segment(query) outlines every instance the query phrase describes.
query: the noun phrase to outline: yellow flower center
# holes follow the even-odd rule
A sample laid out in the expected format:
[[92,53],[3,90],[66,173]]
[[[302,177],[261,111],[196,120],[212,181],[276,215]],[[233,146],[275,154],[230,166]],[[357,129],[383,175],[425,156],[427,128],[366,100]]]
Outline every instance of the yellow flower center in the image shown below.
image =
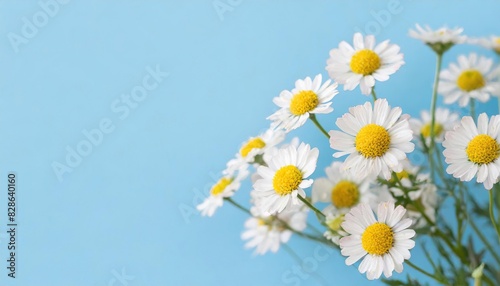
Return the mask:
[[[396,178],[397,176],[398,180],[400,180],[405,179],[403,178],[409,179],[409,173],[405,170],[404,169],[400,172],[397,172],[396,174]],[[390,180],[390,182],[394,183],[396,182],[392,176]]]
[[366,158],[370,158],[379,157],[385,154],[385,152],[390,148],[391,139],[389,134],[386,129],[381,126],[374,124],[368,124],[360,129],[355,139],[355,146],[357,151]]
[[353,55],[351,59],[350,66],[351,70],[355,73],[365,75],[369,75],[376,71],[381,65],[381,60],[379,56],[373,51],[368,49],[364,49],[357,52]]
[[290,111],[292,114],[297,116],[302,115],[315,109],[319,105],[319,100],[317,94],[311,90],[303,90],[293,96],[291,100],[290,107]]
[[224,191],[228,185],[232,183],[233,180],[231,178],[223,177],[212,187],[211,191],[210,191],[213,196],[218,195]]
[[[431,124],[429,123],[422,126],[421,130],[420,130],[423,137],[426,138],[430,137],[431,129]],[[442,125],[436,122],[434,125],[434,135],[437,136],[438,136],[443,132],[444,128]]]
[[288,165],[279,169],[275,174],[273,180],[273,187],[276,193],[282,196],[288,195],[293,191],[298,189],[299,186],[302,181],[302,173],[296,166],[292,165]]
[[457,80],[457,84],[459,88],[467,92],[473,91],[474,90],[479,89],[485,86],[485,81],[482,74],[477,70],[473,69],[468,69],[470,70],[466,70],[461,73]]
[[341,215],[333,219],[326,222],[329,228],[330,229],[334,231],[339,231],[342,223],[344,220],[344,215]]
[[346,180],[342,180],[336,184],[333,189],[331,195],[332,204],[336,207],[339,208],[352,207],[358,202],[359,198],[359,192],[358,187],[355,183]]
[[254,138],[250,140],[240,149],[240,154],[244,157],[245,157],[254,149],[260,149],[266,146],[265,142],[260,138]]
[[469,143],[466,148],[466,153],[470,161],[477,164],[488,164],[496,160],[500,155],[500,145],[495,139],[488,135],[484,134],[481,134],[474,137]]
[[382,255],[388,253],[393,246],[394,240],[394,234],[391,228],[387,224],[378,222],[367,227],[363,233],[361,237],[362,246],[369,254],[374,255]]
[[396,173],[397,178],[400,180],[404,178],[409,178],[409,173],[405,170],[404,169],[400,172]]

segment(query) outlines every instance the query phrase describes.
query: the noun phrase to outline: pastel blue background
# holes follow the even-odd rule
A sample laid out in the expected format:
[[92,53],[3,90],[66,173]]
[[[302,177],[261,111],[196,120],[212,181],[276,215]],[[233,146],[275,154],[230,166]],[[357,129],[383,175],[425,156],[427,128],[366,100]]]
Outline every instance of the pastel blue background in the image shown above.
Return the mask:
[[[14,170],[18,176],[18,279],[9,279],[5,267],[7,255],[5,235],[0,236],[0,285],[297,285],[282,278],[297,263],[285,251],[256,258],[244,248],[240,236],[246,216],[227,204],[212,219],[201,218],[193,209],[243,141],[265,130],[269,123],[264,119],[276,109],[271,100],[282,90],[292,88],[295,80],[320,73],[326,76],[325,64],[329,51],[342,40],[352,41],[352,34],[358,30],[375,33],[380,41],[388,38],[402,47],[406,63],[390,80],[377,86],[379,96],[388,98],[392,106],[402,106],[405,112],[416,115],[429,105],[435,58],[429,49],[406,34],[415,23],[464,27],[467,35],[482,36],[498,33],[499,1],[397,1],[400,12],[378,21],[375,12],[388,11],[389,1],[253,1],[221,0],[234,6],[219,16],[211,1],[71,1],[59,5],[59,11],[24,44],[20,44],[17,54],[8,39],[9,32],[21,35],[24,17],[30,20],[42,9],[38,1],[1,1],[0,6],[0,159],[0,231],[5,234],[7,173]],[[60,183],[52,168],[53,161],[65,163],[66,147],[74,148],[85,138],[81,131],[97,128],[102,118],[109,118],[115,128]],[[123,121],[111,108],[112,103],[141,83],[148,66],[170,73]],[[343,257],[333,253],[315,272],[333,285],[377,285],[381,282],[369,283],[355,268],[345,266]],[[328,128],[334,128],[334,120],[352,106],[368,100],[357,91],[342,92],[334,98],[335,112],[318,118]],[[317,173],[319,177],[332,158],[328,144],[312,124],[308,123],[295,133],[321,149]],[[294,237],[290,245],[304,258],[313,255],[317,245]],[[460,53],[474,50],[493,56],[480,48],[466,46],[453,49],[446,57],[444,67]],[[496,99],[477,107],[492,114],[496,112]],[[244,201],[251,186],[247,183],[235,198]],[[318,280],[309,277],[298,280],[300,285],[318,285]],[[123,270],[134,279],[120,282],[115,275]],[[412,251],[417,264],[422,259],[418,251]]]

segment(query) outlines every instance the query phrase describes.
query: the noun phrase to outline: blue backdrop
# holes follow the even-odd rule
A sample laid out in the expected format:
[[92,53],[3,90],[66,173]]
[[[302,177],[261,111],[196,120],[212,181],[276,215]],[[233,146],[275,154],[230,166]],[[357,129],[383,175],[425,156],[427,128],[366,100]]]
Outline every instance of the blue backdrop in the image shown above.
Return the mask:
[[[430,49],[406,35],[415,23],[464,27],[467,35],[482,36],[498,33],[499,1],[410,1],[398,0],[376,1],[259,1],[229,0],[179,1],[71,1],[67,0],[13,1],[1,0],[0,6],[0,179],[0,285],[15,285],[318,285],[322,279],[333,285],[363,285],[369,282],[352,267],[348,267],[337,253],[325,253],[314,244],[294,237],[290,244],[304,260],[320,251],[325,260],[314,267],[314,275],[293,273],[298,263],[285,252],[257,257],[244,248],[240,236],[246,215],[226,204],[212,219],[199,217],[195,208],[244,140],[266,129],[269,123],[265,118],[277,109],[271,101],[281,90],[292,88],[295,80],[320,73],[326,76],[325,66],[329,51],[343,39],[351,43],[353,32],[374,33],[379,41],[389,39],[402,47],[406,64],[388,81],[377,86],[378,96],[387,98],[392,106],[402,106],[405,112],[415,115],[429,106],[435,58]],[[7,277],[7,175],[10,171],[17,173],[17,265],[15,279]],[[333,99],[334,113],[318,118],[327,128],[334,129],[334,121],[351,107],[367,100],[357,88],[354,92],[342,92]],[[326,141],[312,124],[308,123],[295,133],[320,149],[318,177],[330,162],[332,153]],[[444,67],[459,54],[473,50],[494,56],[481,48],[465,46],[452,49],[445,57]],[[496,100],[478,106],[479,111],[496,112]],[[235,198],[245,200],[251,187],[247,182]],[[412,251],[417,263],[423,258],[418,251]]]

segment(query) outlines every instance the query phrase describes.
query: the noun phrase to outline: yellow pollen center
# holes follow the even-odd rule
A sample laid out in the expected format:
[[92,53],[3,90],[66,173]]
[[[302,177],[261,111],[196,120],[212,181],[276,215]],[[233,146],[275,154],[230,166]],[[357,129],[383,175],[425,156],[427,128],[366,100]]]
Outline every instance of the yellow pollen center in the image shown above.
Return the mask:
[[244,157],[245,157],[254,149],[260,149],[266,146],[265,142],[260,138],[254,138],[250,140],[240,149],[240,154]]
[[[420,130],[423,137],[426,138],[430,137],[431,129],[431,124],[429,123],[422,126],[421,130]],[[434,126],[434,135],[437,136],[438,136],[443,132],[444,128],[441,124],[437,123],[435,123]]]
[[346,180],[342,180],[336,184],[332,190],[331,197],[332,203],[335,207],[340,208],[345,208],[354,206],[358,202],[359,198],[359,193],[358,186],[352,182]]
[[500,157],[500,145],[495,139],[488,135],[484,134],[481,134],[474,137],[469,143],[466,148],[466,153],[470,161],[477,164],[488,164],[494,161]]
[[382,255],[388,253],[393,246],[394,240],[394,234],[391,228],[387,224],[378,222],[367,227],[363,233],[361,237],[362,246],[365,251],[372,255]]
[[275,174],[273,180],[273,187],[276,193],[282,196],[289,195],[292,191],[297,190],[302,180],[303,173],[294,165],[288,165],[279,169]]
[[366,158],[370,158],[379,157],[385,154],[385,152],[390,148],[391,139],[389,134],[386,129],[381,126],[374,124],[368,124],[360,129],[355,139],[355,146],[357,151]]
[[297,116],[302,115],[315,109],[319,105],[319,100],[317,94],[311,90],[303,90],[296,94],[295,94],[291,100],[290,107],[290,111],[292,114]]
[[457,80],[457,84],[459,88],[467,92],[473,91],[474,90],[479,89],[485,86],[485,81],[482,74],[477,70],[473,69],[468,69],[470,70],[466,70],[461,73]]
[[404,178],[408,179],[409,177],[409,175],[407,171],[405,170],[402,171],[397,173],[396,174],[397,178],[400,180]]
[[355,73],[365,75],[369,75],[376,71],[381,65],[381,60],[379,56],[373,51],[368,49],[364,49],[357,52],[353,55],[351,59],[350,66],[351,70]]
[[223,177],[212,187],[211,191],[210,191],[212,195],[218,195],[224,191],[227,187],[228,185],[232,183],[233,180],[230,178]]

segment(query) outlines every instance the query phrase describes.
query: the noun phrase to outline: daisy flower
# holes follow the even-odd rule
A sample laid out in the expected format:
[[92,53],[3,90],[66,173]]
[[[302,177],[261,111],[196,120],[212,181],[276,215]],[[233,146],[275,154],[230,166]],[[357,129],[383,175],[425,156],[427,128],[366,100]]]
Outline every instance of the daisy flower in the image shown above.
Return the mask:
[[341,162],[334,162],[324,170],[328,178],[321,178],[315,179],[312,188],[312,202],[328,202],[332,204],[323,211],[326,213],[339,213],[344,214],[348,212],[350,208],[362,202],[367,202],[375,196],[369,192],[370,179],[360,176],[355,176],[341,168],[342,164]]
[[249,138],[246,142],[243,143],[238,153],[236,154],[235,158],[228,163],[230,171],[238,168],[242,165],[246,164],[255,163],[260,164],[259,160],[262,160],[262,156],[269,150],[273,148],[280,143],[285,139],[285,134],[283,131],[279,130],[268,129],[268,130],[256,137]]
[[[444,135],[447,131],[452,130],[455,125],[458,121],[459,115],[450,111],[449,109],[441,108],[437,108],[435,115],[434,131],[435,137],[435,142],[442,142],[444,139]],[[425,137],[426,145],[429,145],[431,140],[430,136],[431,128],[431,115],[428,111],[424,110],[421,113],[421,119],[413,118],[409,119],[409,123],[414,135],[414,139],[420,141],[421,136]]]
[[223,173],[225,175],[212,187],[210,191],[210,195],[200,204],[196,207],[198,211],[200,211],[202,216],[207,216],[211,217],[219,207],[223,205],[224,198],[231,197],[240,187],[242,179],[243,180],[247,177],[249,173],[248,169],[248,165],[241,165],[238,170],[229,172],[227,168]]
[[336,124],[343,132],[334,130],[329,132],[331,148],[340,151],[333,154],[333,157],[337,158],[345,155],[349,155],[343,164],[342,168],[350,170],[356,176],[380,175],[388,181],[391,177],[391,171],[400,172],[403,166],[400,162],[406,158],[406,153],[411,153],[414,149],[414,144],[411,143],[412,137],[412,132],[409,126],[407,115],[401,115],[402,111],[399,107],[391,108],[386,99],[377,99],[374,104],[373,110],[370,102],[350,108],[348,113],[337,119]]
[[467,57],[463,55],[458,57],[458,65],[452,62],[448,69],[441,71],[438,92],[444,96],[444,103],[449,104],[453,103],[457,100],[461,107],[466,106],[471,98],[476,99],[482,102],[486,102],[491,95],[500,96],[500,84],[498,76],[500,72],[500,67],[492,70],[493,60],[480,56],[479,58],[476,53],[472,53]]
[[344,41],[340,43],[338,48],[330,50],[330,57],[327,61],[326,69],[332,79],[344,85],[344,90],[353,90],[359,85],[363,94],[368,95],[370,94],[375,84],[375,80],[380,81],[385,81],[404,64],[403,58],[403,54],[399,53],[400,47],[391,43],[387,40],[375,46],[375,38],[372,34],[364,37],[359,33],[355,33],[353,39],[354,47]]
[[449,165],[446,170],[448,174],[450,174],[462,181],[471,181],[477,174],[477,183],[483,183],[485,188],[489,190],[499,181],[500,169],[500,115],[492,116],[488,123],[488,116],[484,113],[479,115],[477,127],[471,116],[463,117],[460,124],[452,131],[447,132],[443,143],[445,160]]
[[262,255],[269,251],[274,253],[278,251],[281,244],[288,242],[293,232],[287,228],[286,225],[297,231],[301,231],[306,228],[306,224],[308,209],[302,205],[297,205],[288,209],[276,216],[261,215],[258,211],[252,210],[254,217],[249,218],[245,223],[246,230],[242,233],[241,238],[247,241],[244,248],[255,248],[254,254]]
[[255,197],[259,198],[259,206],[263,212],[267,212],[272,214],[282,212],[288,205],[295,205],[300,202],[297,196],[305,197],[305,193],[303,189],[312,186],[313,179],[306,179],[314,172],[319,153],[317,148],[311,149],[310,145],[302,143],[297,147],[291,145],[287,147],[279,149],[278,153],[272,157],[267,166],[260,166],[256,171],[262,178],[256,181],[253,185]]
[[400,206],[395,207],[393,202],[385,202],[378,205],[377,215],[378,219],[375,218],[373,212],[367,204],[361,204],[355,207],[345,216],[345,220],[342,224],[342,228],[351,235],[341,238],[339,241],[342,255],[347,256],[346,264],[351,265],[363,258],[358,268],[361,273],[367,273],[368,280],[378,279],[383,272],[385,277],[391,277],[394,270],[400,274],[403,269],[403,263],[405,259],[408,260],[411,256],[409,250],[413,248],[415,243],[411,238],[415,236],[415,231],[409,228],[412,222],[410,218],[402,219],[406,211],[404,207]]
[[291,91],[285,90],[280,93],[279,97],[275,97],[273,101],[280,109],[266,119],[272,120],[271,128],[285,129],[288,132],[303,125],[310,116],[314,114],[326,114],[333,111],[330,100],[338,93],[337,88],[337,83],[331,84],[329,79],[322,84],[322,77],[319,73],[312,81],[310,77],[306,77],[304,80],[300,79],[295,82],[295,88]]
[[428,25],[423,28],[418,24],[416,24],[416,30],[409,29],[409,36],[420,40],[432,48],[436,53],[441,54],[443,53],[456,44],[464,43],[468,37],[462,35],[463,28],[455,28],[451,29],[446,27],[442,27],[436,30],[431,29]]
[[469,43],[474,44],[478,44],[484,47],[485,48],[492,50],[496,53],[500,55],[500,37],[498,36],[491,36],[487,38],[471,39],[470,39]]

